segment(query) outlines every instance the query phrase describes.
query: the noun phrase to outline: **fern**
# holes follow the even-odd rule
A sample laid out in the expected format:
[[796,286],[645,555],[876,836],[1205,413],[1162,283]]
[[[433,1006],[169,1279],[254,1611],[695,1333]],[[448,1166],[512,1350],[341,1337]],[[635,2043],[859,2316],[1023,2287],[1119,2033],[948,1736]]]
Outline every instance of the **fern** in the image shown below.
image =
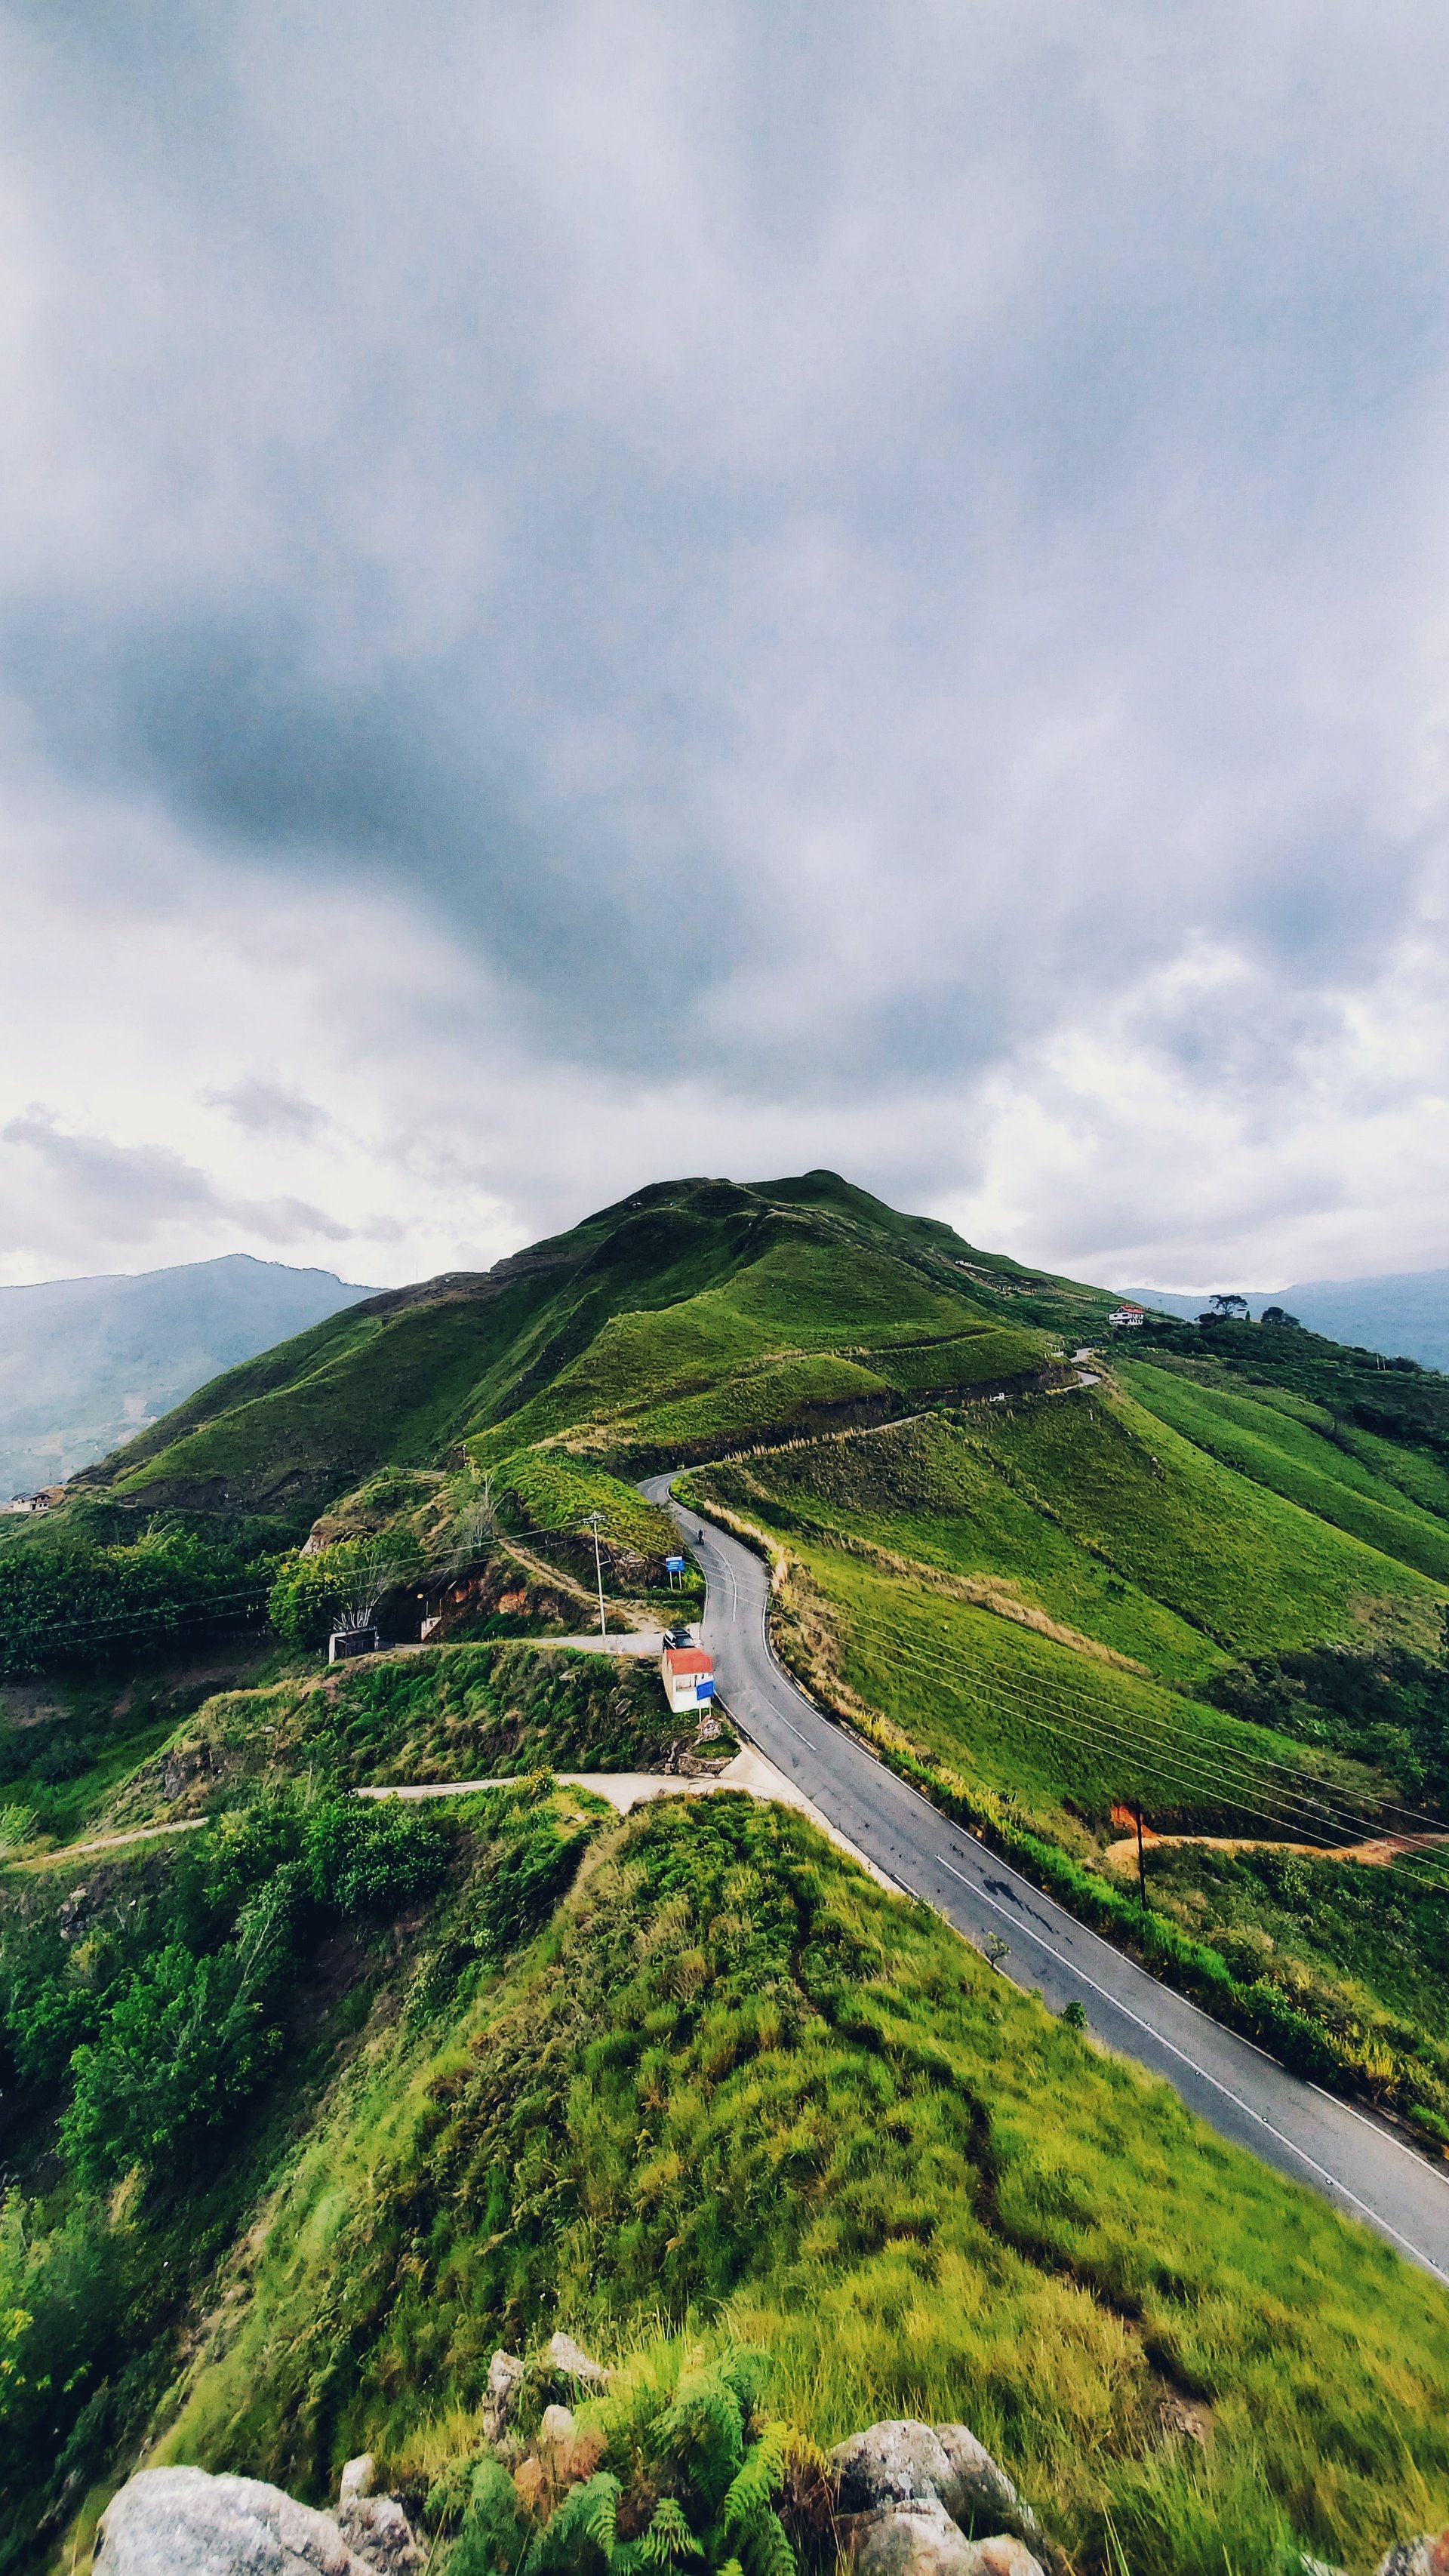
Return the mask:
[[660,2502],[638,2545],[639,2556],[650,2568],[663,2569],[671,2567],[682,2558],[698,2559],[704,2555],[703,2546],[691,2529],[686,2515],[678,2500],[666,2496]]
[[767,2507],[746,2526],[742,2535],[741,2550],[747,2576],[796,2576],[796,2560],[792,2546],[777,2515]]
[[744,2411],[736,2391],[717,2368],[705,2368],[682,2375],[673,2402],[653,2430],[660,2449],[682,2461],[710,2511],[716,2511],[744,2462]]
[[621,2552],[617,2537],[617,2513],[622,2490],[618,2478],[601,2470],[587,2481],[573,2488],[535,2539],[524,2563],[524,2576],[554,2576],[554,2571],[571,2571],[600,2557],[611,2570]]
[[767,2424],[749,2450],[724,2499],[718,2520],[722,2538],[748,2525],[768,2507],[782,2485],[793,2438],[791,2428],[781,2420]]

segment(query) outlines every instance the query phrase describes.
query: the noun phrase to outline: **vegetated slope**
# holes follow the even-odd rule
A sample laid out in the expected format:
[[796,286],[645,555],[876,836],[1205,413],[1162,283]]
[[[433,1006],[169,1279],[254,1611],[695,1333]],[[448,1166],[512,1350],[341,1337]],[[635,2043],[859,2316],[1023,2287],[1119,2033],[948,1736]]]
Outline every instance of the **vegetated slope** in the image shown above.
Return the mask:
[[133,1276],[105,1276],[0,1288],[0,1496],[62,1480],[106,1453],[220,1373],[374,1292],[328,1273],[234,1255]]
[[[1120,1397],[1095,1390],[959,1414],[695,1472],[689,1487],[788,1537],[815,1584],[849,1690],[999,1790],[1017,1791],[1106,1829],[1113,1803],[1143,1799],[1160,1823],[1202,1822],[1248,1832],[1262,1809],[1288,1826],[1300,1808],[1273,1785],[1272,1765],[1304,1766],[1303,1746],[1206,1704],[1201,1693],[1233,1660],[1328,1637],[1359,1639],[1384,1618],[1428,1643],[1437,1625],[1438,1599],[1424,1578],[1234,1476]],[[1372,1794],[1368,1777],[1338,1770],[1345,1794]],[[1326,1786],[1335,1765],[1319,1757]]]
[[[414,1974],[410,2012],[359,2058],[252,2244],[238,2255],[163,2455],[256,2469],[323,2497],[345,2455],[371,2448],[393,2484],[422,2497],[480,2445],[480,2407],[494,2343],[518,2348],[562,2321],[614,2358],[671,2330],[764,2346],[768,2403],[822,2442],[884,2415],[969,2420],[999,2452],[1080,2567],[1113,2566],[1113,2526],[1143,2570],[1197,2566],[1192,2527],[1215,2524],[1230,2564],[1252,2576],[1292,2542],[1357,2566],[1391,2535],[1407,2459],[1437,2508],[1449,2498],[1449,2306],[1442,2291],[1308,2196],[1207,2134],[1171,2096],[1005,1985],[925,1911],[885,1896],[789,1811],[726,1798],[654,1808],[595,1846],[560,1913],[496,1978],[468,1971],[468,1899],[438,1923]],[[1212,2410],[1210,2455],[1168,2430],[1185,2389]]]
[[480,1276],[458,1275],[372,1298],[221,1378],[71,1486],[65,1506],[42,1521],[0,1528],[0,1681],[114,1660],[149,1635],[195,1636],[208,1617],[246,1621],[273,1585],[279,1554],[328,1519],[386,1472],[471,1473],[513,1529],[573,1529],[599,1510],[605,1538],[644,1561],[668,1548],[665,1526],[624,1480],[647,1462],[711,1453],[749,1437],[900,1414],[945,1392],[1040,1372],[1061,1330],[1105,1309],[1104,1295],[977,1255],[945,1226],[898,1214],[827,1173],[749,1187],[726,1182],[663,1183]]
[[1417,1504],[1397,1485],[1333,1439],[1333,1417],[1304,1399],[1275,1393],[1256,1398],[1142,1364],[1122,1368],[1121,1377],[1141,1404],[1196,1444],[1249,1478],[1440,1582],[1449,1582],[1449,1522]]
[[[950,1808],[994,1834],[1049,1885],[1288,2060],[1406,2115],[1421,2133],[1449,2145],[1449,1946],[1442,1852],[1412,1849],[1391,1867],[1362,1868],[1312,1855],[1387,1834],[1449,1832],[1449,1685],[1442,1588],[1408,1563],[1230,1466],[1109,1380],[693,1470],[681,1491],[787,1547],[776,1590],[776,1639],[805,1681]],[[1268,1435],[1305,1436],[1297,1397],[1207,1396],[1192,1380],[1133,1364],[1121,1376],[1164,1386],[1181,1422],[1238,1438],[1243,1413],[1268,1427],[1243,1459],[1290,1486],[1301,1462]],[[1140,1923],[1107,1858],[1137,1809],[1151,1829],[1265,1843],[1265,1850],[1149,1852],[1156,1916]],[[1327,1495],[1422,1560],[1441,1525],[1406,1501],[1401,1512],[1314,1467]]]
[[[699,1442],[750,1419],[794,1420],[870,1397],[899,1404],[899,1384],[963,1383],[1040,1364],[1047,1334],[1078,1330],[1105,1311],[1105,1296],[974,1252],[942,1224],[901,1216],[829,1174],[751,1186],[702,1181],[659,1184],[483,1274],[448,1277],[371,1299],[207,1387],[84,1479],[84,1489],[128,1503],[284,1514],[298,1525],[381,1463],[432,1464],[458,1441],[513,1423],[507,1446],[520,1447],[586,1418],[617,1422],[619,1446],[647,1444],[660,1431],[650,1412],[719,1393],[690,1426]],[[727,1390],[739,1370],[763,1369],[754,1413]],[[931,1366],[903,1359],[890,1345],[932,1341],[942,1356]],[[856,1349],[882,1352],[878,1367]]]

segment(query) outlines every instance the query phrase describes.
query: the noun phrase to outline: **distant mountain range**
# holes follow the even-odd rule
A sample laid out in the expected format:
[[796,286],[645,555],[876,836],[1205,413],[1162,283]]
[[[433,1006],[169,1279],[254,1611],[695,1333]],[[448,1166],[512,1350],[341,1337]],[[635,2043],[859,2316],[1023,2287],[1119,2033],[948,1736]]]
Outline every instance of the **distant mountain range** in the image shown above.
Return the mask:
[[[1341,1343],[1417,1360],[1426,1366],[1449,1373],[1449,1267],[1416,1272],[1343,1280],[1318,1280],[1269,1291],[1243,1291],[1255,1320],[1267,1304],[1281,1304],[1309,1329]],[[1194,1317],[1206,1306],[1206,1297],[1152,1289],[1133,1290],[1135,1300],[1179,1316]]]
[[319,1269],[302,1269],[235,1255],[134,1276],[110,1275],[0,1288],[0,1505],[13,1493],[57,1482],[103,1456],[218,1375],[374,1292]]

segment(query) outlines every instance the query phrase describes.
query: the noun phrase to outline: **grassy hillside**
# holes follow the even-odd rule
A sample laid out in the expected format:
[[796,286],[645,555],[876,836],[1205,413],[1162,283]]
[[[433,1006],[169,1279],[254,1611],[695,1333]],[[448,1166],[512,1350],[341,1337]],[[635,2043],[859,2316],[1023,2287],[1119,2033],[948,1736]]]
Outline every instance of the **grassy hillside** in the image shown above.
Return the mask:
[[1139,1402],[1148,1410],[1244,1476],[1361,1539],[1380,1552],[1414,1566],[1441,1584],[1449,1581],[1449,1522],[1412,1503],[1400,1486],[1368,1465],[1364,1457],[1334,1443],[1332,1416],[1300,1399],[1277,1397],[1268,1401],[1201,1384],[1148,1365],[1126,1366],[1120,1374]]
[[[698,1397],[752,1362],[821,1353],[822,1376],[801,1375],[781,1397],[787,1407],[841,1404],[862,1390],[847,1371],[856,1347],[971,1338],[996,1326],[1007,1332],[992,1356],[1012,1369],[1039,1364],[1047,1334],[1084,1329],[1106,1311],[1105,1295],[980,1255],[942,1224],[901,1216],[830,1174],[756,1185],[701,1181],[660,1184],[481,1275],[451,1277],[373,1298],[211,1384],[84,1479],[85,1488],[133,1504],[173,1503],[214,1512],[267,1511],[301,1524],[381,1463],[432,1464],[453,1444],[511,1422],[515,1448],[581,1421],[646,1414],[662,1400]],[[944,1360],[945,1382],[972,1383],[979,1357],[965,1350]],[[720,1421],[735,1424],[741,1409],[723,1397]]]
[[[1000,2454],[1079,2569],[1220,2570],[1275,2576],[1299,2548],[1365,2569],[1400,2525],[1449,2511],[1449,2298],[1374,2239],[1201,2128],[1171,2095],[1004,1983],[927,1911],[885,1895],[792,1813],[737,1798],[651,1808],[626,1825],[535,1777],[436,1817],[338,1804],[325,1739],[300,1728],[265,1781],[227,1777],[202,1835],[29,1875],[12,1887],[3,1964],[10,2026],[28,2069],[0,2284],[24,2319],[4,2408],[33,2485],[11,2491],[3,2566],[44,2564],[32,2532],[47,2493],[70,2498],[48,2532],[67,2566],[106,2495],[109,2447],[153,2426],[151,2454],[273,2476],[320,2502],[346,2456],[367,2446],[424,2519],[467,2485],[491,2350],[540,2344],[559,2322],[654,2386],[741,2344],[760,2351],[760,2403],[820,2443],[884,2414],[969,2420]],[[224,2128],[178,2050],[174,2010],[190,1979],[214,1998],[228,2083]],[[277,1922],[253,2041],[239,2049],[237,1966]],[[53,2077],[60,2031],[83,2034],[69,2077]],[[459,1649],[458,1700],[491,1678]],[[1206,2451],[1181,2434],[1185,2408],[1211,2431]],[[377,1691],[350,1676],[355,1719]]]
[[[519,1640],[591,1616],[594,1513],[616,1621],[698,1601],[662,1588],[672,1528],[632,1480],[684,1462],[695,1494],[776,1552],[775,1639],[814,1691],[951,1811],[1286,2061],[1374,2102],[1433,2152],[1449,2147],[1449,1946],[1440,1859],[1415,1850],[1383,1870],[1315,1854],[1449,1812],[1449,1384],[1283,1328],[1151,1329],[1081,1383],[1065,1354],[1105,1326],[1106,1294],[1001,1261],[818,1172],[793,1181],[662,1183],[506,1264],[374,1298],[219,1380],[84,1479],[50,1521],[0,1533],[0,2143],[14,2187],[0,2229],[0,2422],[23,2471],[0,2515],[0,2571],[68,2567],[111,2480],[148,2428],[166,2453],[278,2476],[321,2498],[350,2450],[375,2448],[443,2545],[473,2476],[490,2352],[567,2326],[629,2364],[601,2435],[627,2484],[650,2477],[638,2413],[714,2362],[810,2446],[887,2412],[964,2418],[1000,2451],[1083,2576],[1296,2576],[1299,2550],[1361,2572],[1393,2533],[1449,2512],[1449,2305],[1380,2246],[1199,2129],[1175,2100],[994,1975],[933,1916],[884,1895],[792,1815],[732,1798],[616,1820],[549,1774],[658,1763],[688,1749],[648,1667],[607,1665]],[[428,1648],[326,1672],[316,1646],[361,1587],[396,1620],[442,1617]],[[1141,1805],[1150,1828],[1234,1838],[1148,1848],[1149,1913],[1119,1869],[1124,1810]],[[459,1805],[386,1808],[353,1792],[441,1777],[516,1783]],[[807,2576],[828,2576],[804,2480],[784,2510]],[[458,2569],[511,2576],[516,2557],[476,2528]],[[80,1855],[66,1839],[182,1829]]]

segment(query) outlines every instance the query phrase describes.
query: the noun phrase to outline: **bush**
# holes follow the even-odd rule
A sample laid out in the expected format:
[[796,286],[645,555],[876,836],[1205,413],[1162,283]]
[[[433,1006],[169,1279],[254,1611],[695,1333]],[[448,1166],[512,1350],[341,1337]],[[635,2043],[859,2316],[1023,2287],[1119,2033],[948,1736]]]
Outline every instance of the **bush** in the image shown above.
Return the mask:
[[71,2062],[75,2081],[72,2102],[60,2121],[59,2140],[85,2184],[105,2190],[135,2165],[148,2175],[170,2175],[185,2161],[217,2149],[239,2110],[262,2085],[282,2046],[276,2011],[292,1964],[292,1922],[297,1892],[292,1873],[281,1870],[241,1914],[233,1941],[221,1952],[197,1958],[179,1942],[171,1942],[125,1982],[94,2039],[76,2047]]
[[310,1555],[299,1553],[285,1561],[270,1589],[267,1606],[274,1629],[291,1644],[302,1649],[320,1648],[339,1624],[367,1625],[388,1595],[412,1579],[422,1561],[417,1540],[406,1531],[337,1542]]
[[434,1892],[446,1871],[453,1833],[452,1825],[396,1801],[328,1800],[316,1811],[305,1832],[305,1864],[313,1897],[347,1916],[388,1915]]
[[236,1547],[171,1524],[159,1524],[126,1545],[99,1544],[80,1526],[38,1531],[27,1543],[14,1543],[0,1554],[0,1680],[54,1670],[102,1668],[146,1638],[167,1639],[183,1629],[200,1634],[207,1626],[242,1627],[261,1621],[275,1558],[249,1559]]

